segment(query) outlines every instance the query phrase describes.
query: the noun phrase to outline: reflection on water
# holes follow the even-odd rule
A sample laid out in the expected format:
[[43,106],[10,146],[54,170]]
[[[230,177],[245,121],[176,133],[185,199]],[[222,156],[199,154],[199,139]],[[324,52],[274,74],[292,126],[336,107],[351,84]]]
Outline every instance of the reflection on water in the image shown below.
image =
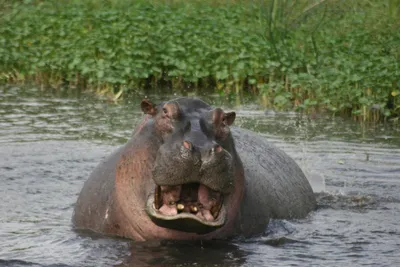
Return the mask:
[[[70,96],[56,96],[31,89],[26,91],[12,87],[0,88],[0,265],[11,266],[136,266],[290,266],[354,266],[366,264],[374,266],[400,266],[400,225],[400,131],[398,126],[387,124],[367,125],[338,118],[320,117],[310,118],[292,113],[263,112],[254,103],[236,108],[238,115],[236,124],[259,132],[294,158],[306,173],[316,193],[319,209],[305,219],[292,221],[274,220],[266,230],[264,236],[245,240],[202,242],[157,242],[135,243],[128,240],[107,238],[91,233],[77,233],[72,231],[70,220],[77,195],[92,169],[106,156],[129,138],[133,127],[142,118],[139,106],[142,97],[132,98],[119,105],[103,100],[93,99],[90,95]],[[211,102],[218,104],[224,101],[212,98]]]
[[130,255],[120,266],[241,266],[244,264],[247,253],[237,245],[231,242],[214,240],[216,241],[176,242],[166,241],[158,242],[132,243],[130,249]]

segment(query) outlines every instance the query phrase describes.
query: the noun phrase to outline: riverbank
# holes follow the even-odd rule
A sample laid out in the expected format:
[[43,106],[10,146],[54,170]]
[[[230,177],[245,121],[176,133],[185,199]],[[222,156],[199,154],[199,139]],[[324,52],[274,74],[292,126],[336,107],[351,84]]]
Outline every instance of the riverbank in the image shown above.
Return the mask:
[[216,93],[232,95],[256,95],[263,105],[270,108],[311,112],[326,110],[334,113],[366,120],[377,120],[400,114],[400,19],[399,0],[389,0],[372,3],[368,1],[353,1],[349,3],[333,1],[197,1],[51,1],[21,1],[11,4],[4,0],[0,14],[0,80],[4,83],[33,83],[47,87],[73,87],[111,93],[118,97],[133,90],[159,88],[172,88],[177,91],[211,89]]

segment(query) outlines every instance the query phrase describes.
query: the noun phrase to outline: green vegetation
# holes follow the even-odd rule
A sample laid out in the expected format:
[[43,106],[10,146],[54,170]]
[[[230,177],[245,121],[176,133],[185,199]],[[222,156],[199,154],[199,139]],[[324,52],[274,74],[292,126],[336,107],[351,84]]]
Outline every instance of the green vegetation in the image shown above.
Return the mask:
[[221,94],[239,95],[250,94],[257,96],[265,106],[283,109],[292,109],[310,112],[325,110],[366,120],[376,120],[386,117],[400,115],[400,0],[371,1],[305,0],[202,1],[164,0],[143,1],[113,0],[59,1],[55,0],[39,1],[0,1],[0,80],[5,83],[32,82],[48,87],[59,87],[63,86],[94,89],[100,92],[111,92],[117,96],[138,88],[173,88],[178,91],[189,88],[209,88]]

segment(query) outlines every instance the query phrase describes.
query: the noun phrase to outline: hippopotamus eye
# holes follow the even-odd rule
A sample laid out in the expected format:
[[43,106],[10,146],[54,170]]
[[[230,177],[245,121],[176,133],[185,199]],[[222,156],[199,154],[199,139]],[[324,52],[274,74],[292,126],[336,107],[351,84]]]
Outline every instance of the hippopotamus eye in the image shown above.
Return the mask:
[[162,109],[162,117],[176,120],[174,119],[179,119],[181,115],[181,111],[179,106],[178,103],[174,102],[169,102],[165,104]]
[[166,116],[168,116],[168,111],[164,106],[163,110],[163,114]]

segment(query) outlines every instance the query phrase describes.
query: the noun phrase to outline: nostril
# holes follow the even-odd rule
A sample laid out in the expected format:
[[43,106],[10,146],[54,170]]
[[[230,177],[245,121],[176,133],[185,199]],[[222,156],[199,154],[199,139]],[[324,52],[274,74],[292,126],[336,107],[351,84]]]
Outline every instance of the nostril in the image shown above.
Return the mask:
[[222,151],[222,147],[220,145],[216,145],[211,149],[211,153],[215,153],[214,152],[218,153]]
[[192,150],[192,144],[188,141],[184,141],[183,144],[184,147],[189,150]]

